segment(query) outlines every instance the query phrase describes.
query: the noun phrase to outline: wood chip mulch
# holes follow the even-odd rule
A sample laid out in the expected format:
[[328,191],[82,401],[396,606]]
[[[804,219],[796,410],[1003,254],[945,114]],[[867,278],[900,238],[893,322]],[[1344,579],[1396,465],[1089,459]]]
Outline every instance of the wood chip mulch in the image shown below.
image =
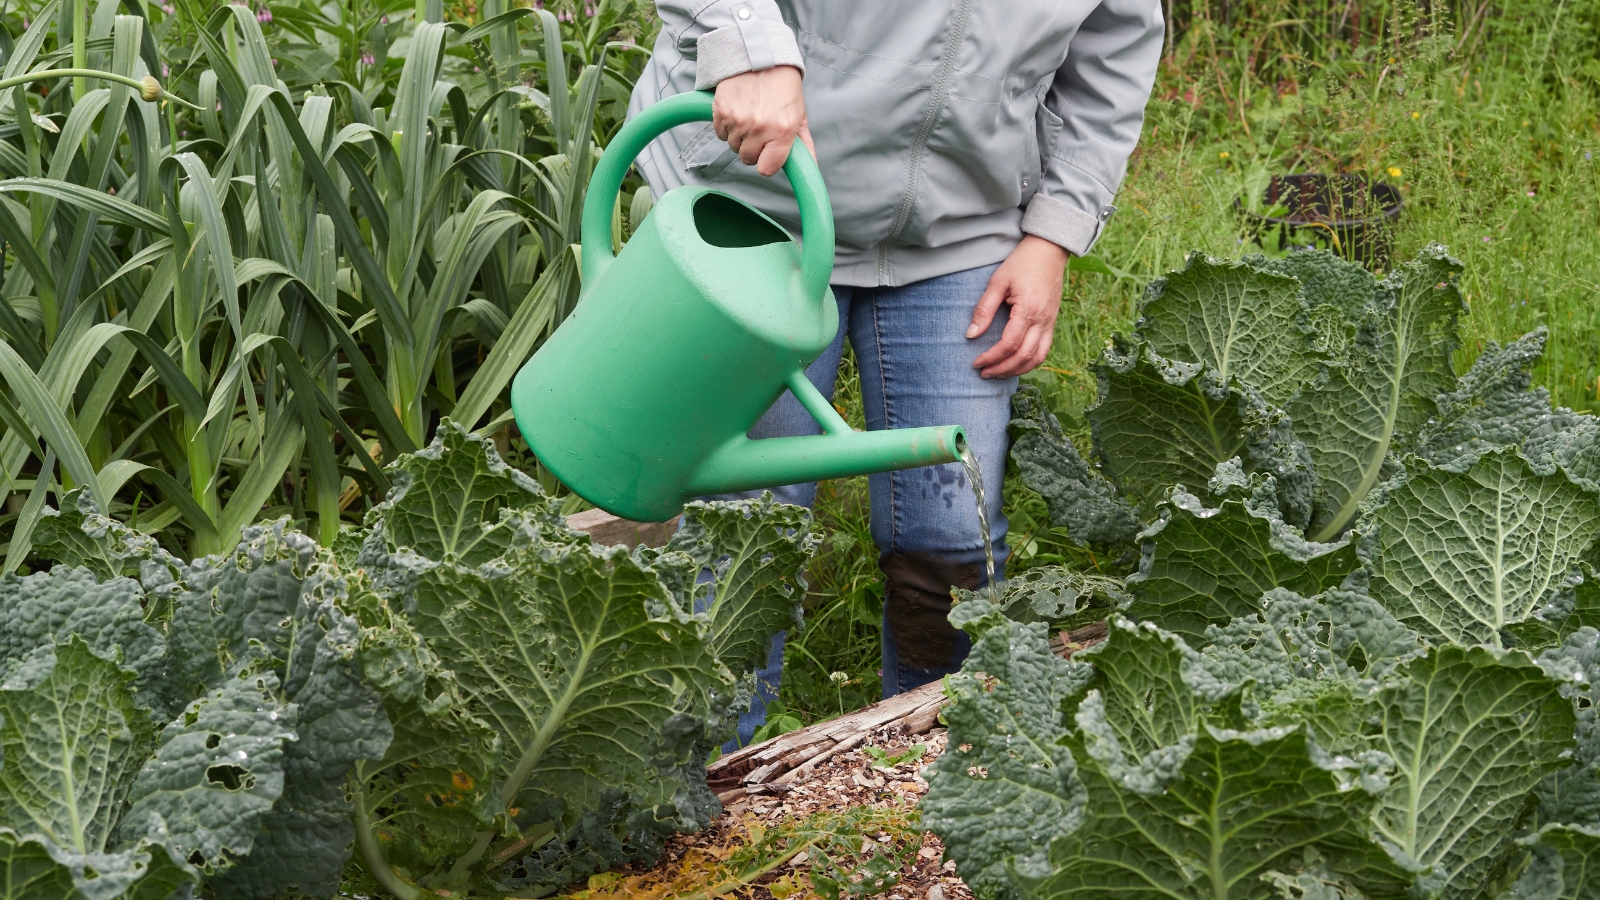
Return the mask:
[[[944,750],[946,733],[942,727],[923,735],[906,736],[904,726],[893,725],[875,730],[862,745],[881,749],[891,759],[919,744],[926,748],[918,759],[905,761],[887,770],[873,766],[874,759],[862,749],[840,753],[820,763],[800,783],[765,785],[761,793],[747,794],[726,805],[722,816],[700,834],[674,836],[666,852],[674,860],[692,846],[718,845],[727,839],[729,829],[752,819],[769,828],[823,809],[841,810],[851,807],[912,807],[929,788],[921,773]],[[954,861],[943,861],[944,847],[934,834],[924,833],[921,846],[910,863],[900,869],[900,884],[879,895],[889,900],[971,900],[972,894],[956,874]],[[740,895],[755,900],[768,900],[774,896],[759,885]],[[763,881],[774,880],[793,866],[785,866]]]

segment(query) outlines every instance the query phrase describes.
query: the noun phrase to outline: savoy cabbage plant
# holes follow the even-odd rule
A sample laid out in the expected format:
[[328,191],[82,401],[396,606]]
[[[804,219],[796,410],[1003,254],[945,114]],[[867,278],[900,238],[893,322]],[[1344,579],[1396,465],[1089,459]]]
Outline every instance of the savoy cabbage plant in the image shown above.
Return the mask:
[[663,549],[603,547],[565,525],[558,502],[500,459],[490,443],[445,422],[432,446],[390,465],[393,489],[362,528],[324,549],[283,521],[248,527],[231,553],[184,562],[148,537],[102,515],[83,492],[72,493],[34,529],[35,555],[54,564],[45,572],[0,577],[0,899],[157,900],[198,896],[237,900],[333,896],[359,870],[393,897],[544,895],[620,862],[655,858],[669,833],[703,828],[720,809],[703,771],[710,752],[730,736],[773,633],[799,624],[802,566],[814,548],[808,512],[769,499],[691,505],[678,532]]
[[361,624],[359,659],[396,729],[385,756],[358,763],[354,787],[360,860],[379,887],[404,900],[441,891],[477,890],[542,895],[622,861],[655,859],[667,834],[703,828],[721,809],[706,785],[704,766],[712,750],[726,739],[752,691],[748,675],[763,661],[771,634],[798,624],[803,585],[798,572],[813,550],[808,511],[763,500],[690,505],[682,528],[663,549],[602,547],[564,525],[558,502],[498,457],[491,444],[445,422],[432,446],[394,463],[390,496],[368,516],[363,532],[344,536],[340,551],[362,574],[350,602]]
[[0,578],[0,837],[0,880],[8,897],[162,900],[197,890],[208,896],[261,900],[293,893],[327,897],[337,889],[353,836],[345,782],[357,759],[381,757],[392,735],[377,693],[364,683],[355,656],[358,623],[342,610],[347,581],[311,540],[280,522],[247,528],[233,552],[185,563],[164,552],[153,540],[99,514],[87,497],[75,492],[35,530],[36,548],[57,564],[45,573]]
[[1099,399],[1088,412],[1094,455],[1085,460],[1033,391],[1015,400],[1013,461],[1072,539],[1137,561],[1109,612],[1107,640],[1067,661],[1050,652],[1047,625],[1085,614],[1047,585],[1082,574],[1036,575],[1006,589],[998,602],[967,594],[951,615],[974,639],[969,663],[947,682],[950,749],[935,765],[923,811],[979,898],[1401,898],[1578,900],[1600,888],[1600,731],[1591,687],[1600,676],[1600,589],[1594,569],[1600,532],[1600,430],[1594,417],[1554,408],[1529,376],[1545,335],[1488,347],[1465,375],[1451,369],[1464,305],[1454,282],[1461,265],[1436,246],[1382,278],[1320,251],[1232,262],[1198,256],[1147,291],[1135,334],[1113,340],[1098,365]]

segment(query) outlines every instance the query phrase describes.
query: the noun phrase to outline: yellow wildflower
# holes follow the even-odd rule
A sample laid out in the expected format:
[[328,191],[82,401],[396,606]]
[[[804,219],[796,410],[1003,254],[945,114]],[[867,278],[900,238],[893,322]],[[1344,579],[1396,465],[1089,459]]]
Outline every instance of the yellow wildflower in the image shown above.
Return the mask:
[[1411,114],[1411,118],[1414,120],[1419,120],[1421,117],[1420,112],[1414,111]]
[[1219,154],[1219,158],[1225,160],[1231,158],[1231,153],[1228,151],[1220,151]]
[[1401,168],[1397,166],[1391,166],[1386,169],[1388,175],[1393,178],[1398,178],[1403,174]]

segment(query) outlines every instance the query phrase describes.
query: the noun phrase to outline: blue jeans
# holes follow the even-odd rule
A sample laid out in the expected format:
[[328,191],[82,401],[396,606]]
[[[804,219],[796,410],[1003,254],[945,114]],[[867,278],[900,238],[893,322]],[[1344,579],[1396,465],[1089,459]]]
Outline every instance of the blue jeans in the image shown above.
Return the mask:
[[[998,341],[1009,317],[1005,304],[987,331],[973,340],[965,336],[974,308],[996,266],[985,266],[894,288],[833,287],[840,314],[840,334],[807,370],[807,377],[831,400],[846,336],[850,339],[859,367],[868,430],[959,424],[980,464],[997,568],[1004,564],[1007,523],[1001,512],[1001,487],[1009,441],[1006,429],[1017,378],[983,379],[972,366],[974,360]],[[950,584],[973,588],[986,584],[979,524],[971,487],[959,463],[869,475],[871,530],[887,580],[883,618],[882,689],[886,698],[958,671],[970,648],[969,638],[945,622]],[[751,439],[818,434],[822,429],[787,391],[749,431]],[[774,636],[751,710],[740,718],[737,745],[744,745],[765,718],[766,704],[777,697],[785,634]],[[810,507],[817,491],[815,482],[773,488],[780,501]]]

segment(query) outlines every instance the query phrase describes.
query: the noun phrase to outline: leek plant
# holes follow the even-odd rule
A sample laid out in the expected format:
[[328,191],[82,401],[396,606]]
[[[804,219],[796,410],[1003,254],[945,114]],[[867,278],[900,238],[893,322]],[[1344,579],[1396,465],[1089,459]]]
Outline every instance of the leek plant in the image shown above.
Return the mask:
[[[81,486],[100,508],[190,556],[228,552],[251,522],[288,513],[326,544],[388,491],[384,463],[428,444],[441,416],[506,438],[505,390],[516,370],[576,303],[578,226],[585,185],[598,149],[619,126],[642,52],[611,38],[635,7],[607,3],[581,23],[491,0],[479,22],[445,21],[437,5],[349,0],[333,3],[127,5],[67,0],[23,11],[30,24],[5,54],[0,79],[0,234],[5,250],[0,309],[0,491],[8,499],[0,525],[7,572],[27,564],[32,526],[48,497]],[[647,192],[629,210],[633,222],[649,209]]]

